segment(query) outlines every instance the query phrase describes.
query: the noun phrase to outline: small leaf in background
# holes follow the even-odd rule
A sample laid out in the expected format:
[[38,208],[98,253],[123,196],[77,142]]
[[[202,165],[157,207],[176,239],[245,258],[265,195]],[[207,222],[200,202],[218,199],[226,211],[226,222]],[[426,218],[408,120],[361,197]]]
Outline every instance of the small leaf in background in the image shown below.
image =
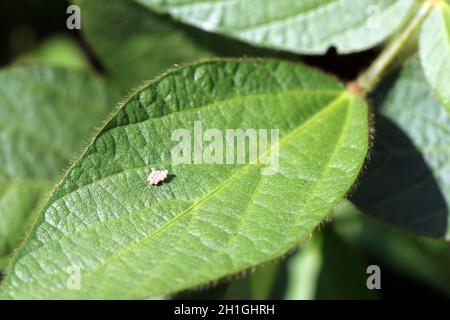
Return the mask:
[[23,234],[31,215],[42,201],[75,154],[93,131],[94,127],[111,111],[112,107],[119,98],[118,92],[95,76],[67,70],[36,66],[14,67],[0,71],[0,213],[0,268],[5,266],[6,258],[17,245]]
[[434,10],[427,19],[422,29],[420,40],[420,56],[425,75],[431,86],[445,108],[450,112],[450,34],[450,3],[446,0],[438,0]]
[[386,39],[399,28],[407,17],[414,3],[414,0],[343,0],[339,1],[331,0],[286,0],[282,1],[264,0],[237,0],[233,1],[213,0],[209,1],[185,0],[136,0],[139,2],[159,12],[168,13],[176,19],[204,30],[224,34],[251,44],[276,49],[280,49],[302,54],[323,54],[331,47],[335,47],[339,53],[348,53],[366,50],[379,44]]
[[288,280],[284,284],[282,295],[283,299],[292,300],[312,300],[316,295],[320,272],[323,262],[322,249],[323,235],[321,233],[313,235],[315,236],[305,243],[303,245],[300,250],[286,260],[285,264],[286,268],[285,276]]
[[[368,145],[368,110],[364,100],[347,92],[344,86],[330,77],[300,65],[274,60],[212,60],[180,68],[167,73],[133,95],[104,127],[54,191],[27,240],[18,252],[1,290],[2,298],[142,298],[165,295],[225,277],[279,257],[311,234],[324,217],[338,204],[356,179],[366,156]],[[201,121],[204,128],[217,128],[221,133],[228,129],[280,129],[280,139],[272,148],[279,147],[279,171],[272,175],[261,175],[262,164],[172,164],[171,151],[176,144],[171,139],[174,130],[185,129],[193,137],[194,121]],[[149,186],[146,180],[152,167],[167,168],[174,178],[158,187]],[[72,290],[66,285],[76,267],[80,272],[80,290]]]
[[89,61],[83,51],[79,46],[76,41],[66,36],[55,36],[45,40],[30,52],[19,57],[15,62],[19,64],[40,64],[58,67],[62,67],[77,70],[90,70],[91,66]]
[[359,187],[352,197],[352,201],[364,212],[396,226],[422,235],[437,238],[450,238],[449,219],[450,189],[450,114],[445,111],[434,97],[423,75],[418,58],[413,58],[400,71],[385,79],[374,93],[372,98],[376,113],[376,131],[375,144],[368,170],[359,183]]

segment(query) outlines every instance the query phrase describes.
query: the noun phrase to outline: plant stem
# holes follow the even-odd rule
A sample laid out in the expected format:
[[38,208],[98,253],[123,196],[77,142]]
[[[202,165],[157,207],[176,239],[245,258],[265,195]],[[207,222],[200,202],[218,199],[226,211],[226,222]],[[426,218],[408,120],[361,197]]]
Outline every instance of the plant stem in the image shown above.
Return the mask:
[[435,5],[435,0],[427,0],[417,11],[415,15],[404,30],[395,38],[390,42],[373,63],[356,81],[356,83],[364,93],[370,92],[375,86],[380,79],[384,71],[388,68],[402,48],[408,41],[415,32],[422,24]]

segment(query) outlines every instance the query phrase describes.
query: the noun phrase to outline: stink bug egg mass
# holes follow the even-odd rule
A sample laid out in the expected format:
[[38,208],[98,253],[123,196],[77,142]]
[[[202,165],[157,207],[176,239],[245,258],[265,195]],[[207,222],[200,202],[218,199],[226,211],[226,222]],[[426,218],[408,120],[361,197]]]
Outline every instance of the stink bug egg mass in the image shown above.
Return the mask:
[[157,185],[161,182],[165,181],[168,177],[168,170],[165,169],[161,170],[157,170],[153,168],[150,174],[147,179],[148,183],[151,185]]

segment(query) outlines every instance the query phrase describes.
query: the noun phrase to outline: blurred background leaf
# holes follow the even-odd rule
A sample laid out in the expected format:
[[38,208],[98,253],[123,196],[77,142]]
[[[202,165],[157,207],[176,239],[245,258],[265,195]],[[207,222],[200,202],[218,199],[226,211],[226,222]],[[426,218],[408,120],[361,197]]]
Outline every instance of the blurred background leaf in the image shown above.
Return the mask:
[[76,70],[92,70],[92,66],[88,58],[78,44],[73,38],[61,35],[57,35],[46,39],[32,50],[18,57],[15,62],[17,64],[37,64],[68,68]]
[[409,14],[414,2],[413,0],[343,0],[339,1],[329,0],[286,0],[282,1],[264,0],[255,0],[251,1],[243,0],[228,1],[214,0],[207,1],[185,0],[136,0],[141,3],[156,11],[169,14],[178,20],[204,30],[227,35],[258,46],[285,50],[301,54],[325,54],[330,47],[335,47],[339,53],[350,53],[368,49],[381,43],[400,27]]
[[0,269],[5,267],[6,259],[22,237],[32,213],[36,211],[44,197],[89,136],[93,134],[95,128],[112,109],[119,99],[118,90],[107,84],[98,77],[91,74],[57,68],[40,66],[28,66],[26,67],[12,67],[0,71],[0,122],[1,126],[0,137],[0,218],[2,222],[0,229]]
[[425,75],[431,87],[444,107],[450,112],[450,83],[449,79],[450,71],[450,0],[441,0],[436,2],[435,8],[431,14],[427,19],[422,29],[420,40],[420,56]]

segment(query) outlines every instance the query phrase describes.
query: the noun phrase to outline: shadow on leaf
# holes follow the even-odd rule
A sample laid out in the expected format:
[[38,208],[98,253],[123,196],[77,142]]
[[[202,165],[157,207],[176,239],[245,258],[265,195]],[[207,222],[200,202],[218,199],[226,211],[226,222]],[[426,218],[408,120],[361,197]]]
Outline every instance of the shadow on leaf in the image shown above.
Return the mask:
[[[376,123],[376,137],[371,159],[366,172],[360,182],[356,193],[352,195],[352,202],[366,213],[395,226],[418,234],[435,238],[441,238],[446,236],[448,223],[448,205],[445,198],[445,187],[440,185],[435,177],[439,174],[439,169],[430,167],[423,151],[418,148],[417,136],[429,134],[429,132],[417,133],[413,124],[405,127],[405,119],[404,114],[409,111],[411,117],[415,111],[425,113],[430,111],[425,108],[435,108],[430,96],[422,93],[414,92],[414,86],[419,82],[413,82],[411,74],[415,65],[409,65],[402,76],[400,73],[394,74],[381,84],[373,95]],[[405,101],[404,105],[399,105],[398,101]],[[434,127],[428,126],[428,131],[432,131]],[[398,123],[402,123],[403,130]],[[407,99],[398,99],[402,97]]]

